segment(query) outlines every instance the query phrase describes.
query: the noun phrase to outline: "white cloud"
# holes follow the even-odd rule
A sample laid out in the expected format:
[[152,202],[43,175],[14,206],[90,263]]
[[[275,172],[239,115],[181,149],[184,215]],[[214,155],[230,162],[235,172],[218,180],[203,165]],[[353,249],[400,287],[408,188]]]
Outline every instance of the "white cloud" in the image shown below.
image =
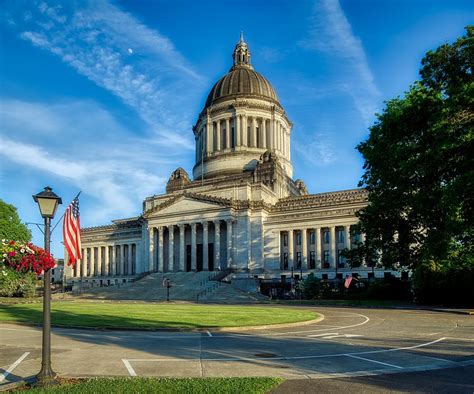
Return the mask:
[[[74,101],[67,103],[35,103],[16,100],[2,99],[0,110],[1,127],[0,154],[3,163],[10,162],[16,166],[37,170],[46,180],[55,177],[62,179],[65,184],[81,190],[95,201],[95,207],[89,215],[87,224],[97,224],[103,221],[135,214],[140,211],[141,201],[147,196],[155,193],[164,187],[168,175],[177,165],[175,158],[171,155],[156,158],[155,147],[145,138],[139,139],[122,126],[106,111],[93,102]],[[97,138],[97,130],[101,130],[101,137]],[[160,170],[155,169],[159,163]]]
[[[26,2],[17,16],[18,22],[14,26],[20,29],[20,37],[37,47],[53,53],[79,73],[121,99],[124,103],[134,109],[137,113],[150,127],[159,143],[163,141],[183,149],[190,150],[194,148],[191,129],[191,119],[193,115],[183,110],[196,93],[196,89],[203,81],[176,49],[170,40],[158,32],[147,27],[131,15],[105,0],[87,2],[69,3],[59,6],[51,6],[47,0],[38,4]],[[177,94],[185,85],[187,90],[186,96]],[[133,48],[134,56],[130,56],[129,48]]]
[[335,154],[333,146],[327,134],[323,133],[314,133],[314,134],[305,139],[305,143],[301,143],[300,141],[296,140],[293,141],[292,146],[296,153],[305,161],[316,167],[324,167],[331,164],[335,161]]
[[342,88],[351,96],[358,111],[366,124],[369,125],[376,111],[380,94],[375,83],[361,40],[353,34],[352,27],[342,9],[338,0],[320,0],[315,3],[311,20],[311,25],[308,35],[300,44],[307,49],[320,51],[339,60],[341,66],[338,71],[342,82],[338,82],[338,88]]

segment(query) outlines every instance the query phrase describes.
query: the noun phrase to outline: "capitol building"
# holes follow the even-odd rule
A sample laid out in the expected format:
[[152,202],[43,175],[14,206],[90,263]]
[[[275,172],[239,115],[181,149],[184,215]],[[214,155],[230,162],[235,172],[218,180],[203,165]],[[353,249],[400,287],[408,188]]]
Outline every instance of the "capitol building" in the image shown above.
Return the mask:
[[121,283],[142,274],[157,272],[225,271],[238,275],[262,278],[279,278],[283,275],[314,273],[318,278],[331,279],[351,272],[365,278],[384,273],[365,266],[351,270],[341,253],[363,239],[363,235],[351,234],[350,227],[357,223],[356,212],[367,205],[367,193],[363,188],[316,194],[309,194],[303,180],[293,178],[293,169],[290,151],[293,124],[285,112],[271,83],[253,68],[248,44],[241,38],[232,54],[233,64],[229,72],[216,82],[212,88],[192,130],[195,142],[195,164],[190,175],[182,168],[178,168],[170,175],[165,194],[149,196],[144,200],[142,213],[139,217],[115,220],[109,225],[82,229],[82,258],[71,272],[72,280],[87,278],[92,281],[108,284]]

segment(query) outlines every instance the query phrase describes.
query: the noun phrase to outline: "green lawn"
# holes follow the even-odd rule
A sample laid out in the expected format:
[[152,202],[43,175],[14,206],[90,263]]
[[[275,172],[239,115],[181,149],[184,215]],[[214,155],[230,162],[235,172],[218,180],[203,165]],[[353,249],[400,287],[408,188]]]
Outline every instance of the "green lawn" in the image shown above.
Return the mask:
[[[294,308],[259,306],[194,305],[184,304],[164,304],[85,302],[52,302],[52,325],[59,326],[93,327],[112,328],[145,328],[149,329],[166,328],[205,328],[250,326],[297,322],[311,320],[318,317],[317,313],[299,308]],[[42,323],[42,304],[15,304],[13,305],[0,305],[0,322]]]
[[187,378],[183,379],[165,378],[104,378],[90,379],[73,383],[66,383],[48,388],[39,388],[34,387],[26,391],[17,391],[17,393],[79,393],[96,393],[100,394],[119,393],[186,393],[196,394],[201,393],[217,394],[222,393],[233,393],[237,394],[244,393],[266,393],[281,383],[284,379],[265,377],[252,377],[248,378]]

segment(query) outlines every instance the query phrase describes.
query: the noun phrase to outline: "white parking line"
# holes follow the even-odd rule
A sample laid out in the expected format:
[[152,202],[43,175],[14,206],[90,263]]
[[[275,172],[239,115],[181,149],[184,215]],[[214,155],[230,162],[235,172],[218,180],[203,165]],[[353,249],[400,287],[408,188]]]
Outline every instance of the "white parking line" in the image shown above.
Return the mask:
[[209,332],[211,331],[206,331],[206,333],[207,333],[209,337],[213,337],[213,335]]
[[403,367],[392,364],[381,362],[374,360],[361,357],[349,354],[347,354],[347,357],[349,357],[366,361],[370,362],[387,366],[400,369],[403,369]]
[[4,373],[0,374],[0,383],[4,381],[11,372],[31,353],[29,352],[25,352],[22,356],[13,363]]
[[137,376],[136,372],[135,371],[128,360],[126,359],[122,359],[122,361],[124,364],[126,368],[129,373],[130,376]]
[[333,335],[338,335],[338,333],[320,333],[322,334],[318,334],[308,335],[308,337],[321,337]]

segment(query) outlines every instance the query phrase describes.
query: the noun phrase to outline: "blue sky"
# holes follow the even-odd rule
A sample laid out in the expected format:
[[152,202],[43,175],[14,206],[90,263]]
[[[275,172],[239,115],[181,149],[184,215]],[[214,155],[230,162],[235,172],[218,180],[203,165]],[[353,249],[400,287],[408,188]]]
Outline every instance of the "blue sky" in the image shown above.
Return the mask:
[[[466,24],[473,23],[474,5],[473,1],[439,0],[400,1],[363,0],[187,1],[121,1],[93,0],[89,1],[3,0],[0,10],[0,132],[0,197],[17,207],[23,222],[42,221],[31,196],[48,184],[64,199],[57,218],[80,189],[82,227],[109,223],[113,219],[140,215],[145,196],[163,193],[169,174],[180,165],[192,174],[194,142],[191,128],[214,82],[229,70],[234,46],[242,29],[249,45],[255,69],[269,79],[294,125],[291,150],[295,178],[302,178],[313,193],[356,187],[362,173],[362,159],[354,148],[366,136],[375,112],[382,110],[384,101],[402,94],[418,76],[420,62],[425,52],[462,35]],[[52,250],[58,258],[63,256],[59,225],[53,236]],[[32,226],[35,244],[42,245],[42,235]]]

